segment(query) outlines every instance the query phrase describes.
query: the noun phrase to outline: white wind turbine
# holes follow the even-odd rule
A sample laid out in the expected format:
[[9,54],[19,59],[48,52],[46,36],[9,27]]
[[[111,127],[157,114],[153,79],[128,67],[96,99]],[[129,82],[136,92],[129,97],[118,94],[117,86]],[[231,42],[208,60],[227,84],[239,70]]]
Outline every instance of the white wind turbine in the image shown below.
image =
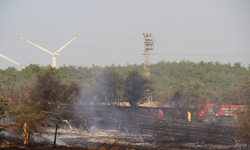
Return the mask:
[[0,53],[0,57],[4,57],[3,58],[8,60],[24,68],[25,68],[25,66],[11,59]]
[[25,41],[38,48],[46,52],[51,55],[52,55],[52,67],[55,67],[56,69],[56,56],[58,56],[60,51],[61,51],[69,44],[78,37],[82,34],[84,33],[82,32],[76,36],[60,48],[55,52],[53,53],[42,47],[35,44],[20,36],[18,36],[19,38]]

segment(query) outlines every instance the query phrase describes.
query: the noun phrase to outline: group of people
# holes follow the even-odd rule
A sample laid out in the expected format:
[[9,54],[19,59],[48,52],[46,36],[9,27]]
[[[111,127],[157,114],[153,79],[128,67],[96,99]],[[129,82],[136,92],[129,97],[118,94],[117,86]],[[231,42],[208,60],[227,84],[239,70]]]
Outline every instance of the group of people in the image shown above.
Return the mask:
[[[187,111],[186,114],[187,112],[187,119],[190,123],[191,119],[191,112]],[[160,109],[159,110],[159,116],[162,117],[164,116],[164,112]]]

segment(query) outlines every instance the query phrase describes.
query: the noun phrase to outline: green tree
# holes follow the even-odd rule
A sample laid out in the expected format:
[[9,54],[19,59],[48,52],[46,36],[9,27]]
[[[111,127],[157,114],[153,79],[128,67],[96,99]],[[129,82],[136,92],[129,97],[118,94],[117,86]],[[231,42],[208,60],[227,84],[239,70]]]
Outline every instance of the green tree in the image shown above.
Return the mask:
[[5,119],[10,112],[11,112],[10,107],[9,108],[10,99],[4,98],[5,97],[0,97],[0,119],[3,119],[4,123],[5,126]]
[[14,90],[16,88],[17,76],[17,69],[14,67],[8,67],[8,68],[1,72],[1,77],[2,75],[1,80],[2,80],[1,82],[1,86],[2,94],[5,95],[9,92]]

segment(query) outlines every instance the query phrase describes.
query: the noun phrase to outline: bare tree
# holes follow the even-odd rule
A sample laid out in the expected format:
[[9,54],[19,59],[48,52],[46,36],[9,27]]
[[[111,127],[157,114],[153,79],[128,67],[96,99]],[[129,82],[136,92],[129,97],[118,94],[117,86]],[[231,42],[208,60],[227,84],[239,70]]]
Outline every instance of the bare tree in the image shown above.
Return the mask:
[[206,103],[207,99],[208,99],[203,86],[201,83],[197,82],[187,82],[189,83],[184,83],[179,85],[174,88],[172,93],[173,93],[168,100],[169,104],[177,108],[177,115],[180,117],[185,117],[186,119],[186,112],[189,108],[193,108],[198,106],[199,103]]
[[99,93],[101,96],[102,101],[106,102],[113,105],[113,104],[117,105],[115,104],[119,105],[121,97],[121,87],[122,81],[115,69],[114,67],[107,67],[103,72],[103,79],[100,85],[101,87],[99,91]]
[[53,68],[49,68],[43,73],[38,74],[37,79],[37,80],[30,89],[29,92],[29,99],[34,102],[38,103],[41,110],[54,112],[58,105],[63,104],[71,104],[79,92],[79,89],[77,83],[73,82],[67,83],[62,83],[60,79],[59,80],[58,72],[57,70]]
[[124,92],[125,98],[133,108],[139,106],[137,105],[142,104],[146,102],[145,95],[146,90],[151,90],[150,87],[151,82],[146,78],[145,78],[141,75],[135,70],[134,70],[130,72],[129,73],[125,81]]
[[236,91],[234,93],[234,98],[235,104],[242,105],[246,104],[245,103],[246,97],[246,88],[244,87],[238,87]]
[[[14,118],[16,123],[16,130],[18,134],[22,135],[24,123],[27,128],[25,129],[29,135],[41,131],[41,126],[47,126],[47,120],[53,120],[56,124],[64,122],[69,125],[70,129],[73,129],[68,121],[63,119],[57,111],[57,106],[61,104],[69,104],[73,102],[73,100],[77,95],[79,91],[78,86],[75,82],[67,83],[62,83],[59,78],[57,70],[53,68],[49,68],[43,73],[38,74],[36,82],[30,85],[22,86],[15,91],[11,92],[9,96],[12,100],[12,109],[15,116]],[[30,142],[32,140],[27,140]],[[30,145],[30,143],[27,144]]]

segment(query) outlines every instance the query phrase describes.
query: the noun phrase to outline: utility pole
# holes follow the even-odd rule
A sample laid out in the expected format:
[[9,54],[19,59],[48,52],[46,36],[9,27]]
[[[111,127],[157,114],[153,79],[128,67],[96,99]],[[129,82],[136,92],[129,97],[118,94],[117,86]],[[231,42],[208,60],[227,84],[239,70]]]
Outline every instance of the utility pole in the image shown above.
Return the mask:
[[[153,39],[151,33],[143,33],[144,39],[144,51],[143,56],[144,54],[144,73],[145,79],[146,77],[149,81],[150,79],[150,68],[149,68],[150,66],[149,55],[156,55],[154,54],[150,54],[149,51],[154,49],[154,44]],[[152,93],[150,91],[149,86],[148,89],[147,88],[145,95],[146,93],[145,97],[147,102],[153,101],[152,100]]]

